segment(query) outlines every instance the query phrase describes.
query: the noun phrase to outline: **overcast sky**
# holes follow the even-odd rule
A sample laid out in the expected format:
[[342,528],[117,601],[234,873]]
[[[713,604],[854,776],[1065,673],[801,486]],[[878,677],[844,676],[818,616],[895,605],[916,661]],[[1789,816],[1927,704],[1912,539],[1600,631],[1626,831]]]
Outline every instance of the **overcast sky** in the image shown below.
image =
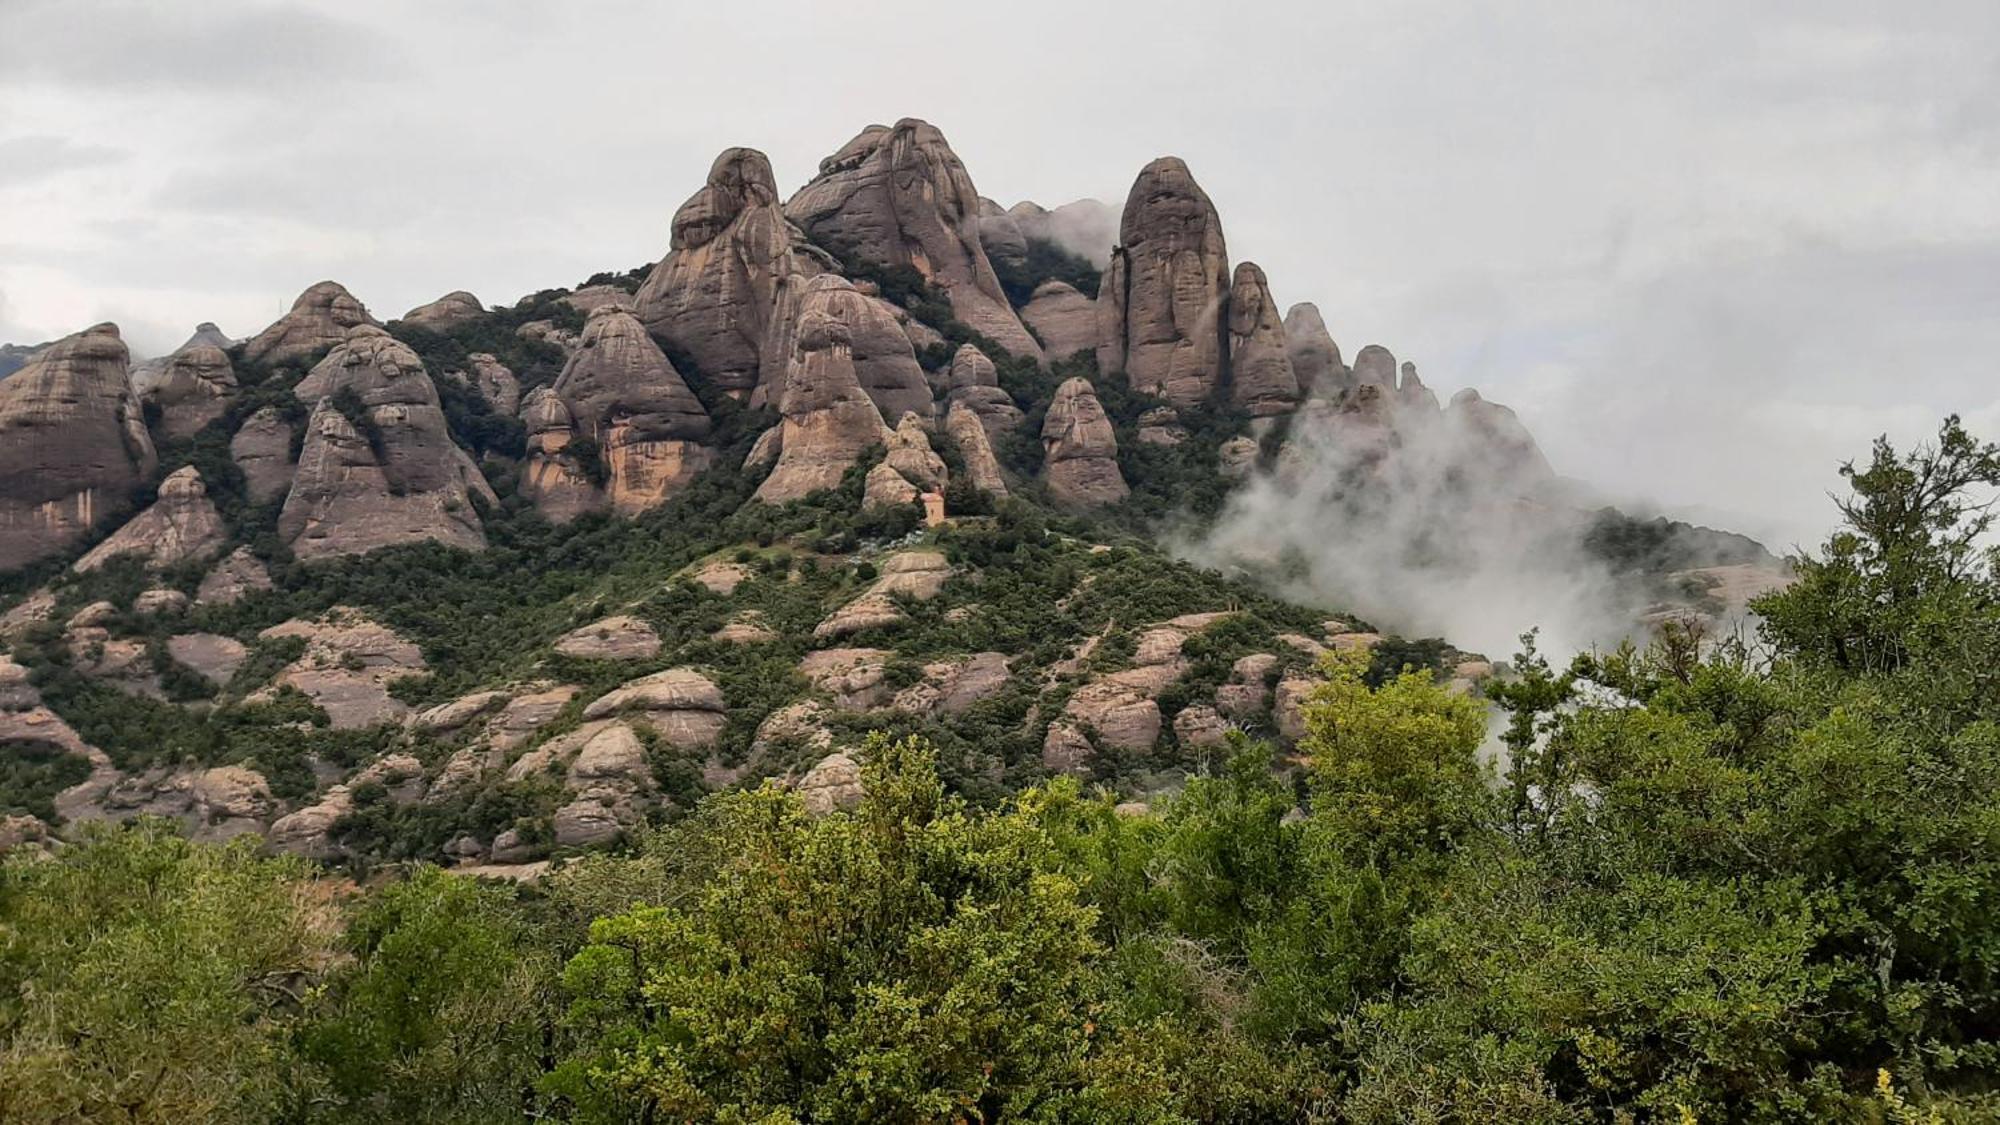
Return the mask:
[[0,0],[0,341],[37,342],[111,318],[141,355],[170,350],[203,319],[243,336],[271,321],[311,281],[340,279],[383,318],[460,287],[493,304],[663,254],[671,216],[725,145],[763,148],[788,192],[863,125],[919,115],[942,127],[985,194],[1003,201],[1121,200],[1139,166],[1165,152],[1183,156],[1220,209],[1232,256],[1262,263],[1280,302],[1317,301],[1347,356],[1374,341],[1415,362],[1441,394],[1469,384],[1518,409],[1559,469],[1620,496],[1646,495],[1785,544],[1823,531],[1833,464],[1884,430],[1907,440],[1958,410],[1991,438],[2000,434],[2000,11],[1992,0],[1939,3],[1542,2],[1056,3],[668,3],[502,0],[142,3]]

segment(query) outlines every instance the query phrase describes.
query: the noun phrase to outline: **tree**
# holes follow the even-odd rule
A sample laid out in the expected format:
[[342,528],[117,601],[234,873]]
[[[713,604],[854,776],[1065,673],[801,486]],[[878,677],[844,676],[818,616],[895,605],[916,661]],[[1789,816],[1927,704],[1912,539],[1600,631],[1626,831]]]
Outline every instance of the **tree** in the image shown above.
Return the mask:
[[14,857],[0,867],[0,1078],[0,1118],[12,1122],[126,1121],[131,1122],[268,1122],[312,1080],[296,1068],[287,1037],[299,1003],[325,963],[334,934],[327,889],[297,861],[259,858],[254,838],[219,847],[192,845],[165,822],[144,821],[126,828],[100,827],[51,858]]

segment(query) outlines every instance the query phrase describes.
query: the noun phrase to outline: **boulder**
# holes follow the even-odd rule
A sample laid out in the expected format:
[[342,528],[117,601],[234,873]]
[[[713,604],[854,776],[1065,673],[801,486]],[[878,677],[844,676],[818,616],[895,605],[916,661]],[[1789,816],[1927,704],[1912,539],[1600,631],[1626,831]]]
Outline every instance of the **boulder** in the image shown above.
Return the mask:
[[761,613],[754,611],[745,611],[712,633],[711,639],[719,642],[733,644],[760,644],[778,639],[779,635],[765,624]]
[[1288,676],[1279,682],[1276,688],[1273,705],[1274,717],[1279,736],[1288,742],[1298,742],[1307,732],[1304,708],[1319,681]]
[[844,752],[836,752],[820,760],[796,784],[795,791],[808,812],[815,815],[824,815],[837,810],[851,809],[859,804],[865,795],[860,765]]
[[[380,328],[360,325],[294,388],[300,400],[315,402],[299,464],[278,522],[278,531],[302,560],[318,559],[431,540],[468,549],[484,547],[484,534],[472,498],[493,504],[498,502],[470,457],[452,441],[435,386],[414,352]],[[337,403],[346,394],[360,415],[350,420]]]
[[606,500],[590,469],[602,467],[601,454],[587,466],[570,447],[576,436],[572,414],[552,387],[540,387],[528,395],[522,415],[527,434],[526,457],[520,484],[521,493],[546,519],[559,524],[604,507]]
[[891,598],[871,591],[863,594],[839,608],[815,627],[814,638],[827,639],[843,637],[867,630],[895,626],[907,621],[907,616]]
[[510,701],[509,692],[490,690],[473,693],[414,714],[409,721],[411,728],[419,733],[431,735],[448,735],[496,712]]
[[999,463],[993,449],[986,429],[979,416],[962,402],[953,402],[946,414],[945,433],[955,446],[964,465],[967,480],[970,485],[997,501],[1006,499],[1009,495]]
[[342,343],[350,329],[362,325],[379,325],[368,313],[365,307],[342,286],[332,281],[322,281],[304,290],[285,315],[254,337],[244,346],[243,357],[247,363],[270,365],[305,358]]
[[776,464],[754,496],[768,503],[782,503],[837,486],[843,474],[866,448],[887,443],[889,434],[875,401],[863,390],[856,369],[855,327],[849,320],[867,307],[850,286],[819,286],[828,276],[816,279],[804,298],[795,340],[796,350],[787,368],[784,389],[777,406],[781,417],[776,433]]
[[160,484],[157,500],[76,562],[73,568],[80,573],[96,570],[113,559],[125,555],[139,556],[149,567],[162,568],[211,555],[226,541],[228,533],[216,508],[208,498],[206,485],[197,469],[190,465],[175,471]]
[[265,565],[251,553],[247,547],[239,547],[215,566],[204,578],[197,589],[195,604],[199,606],[230,605],[251,593],[273,589],[273,584]]
[[395,680],[428,672],[420,649],[391,630],[350,608],[335,607],[316,620],[294,619],[260,632],[260,639],[302,637],[308,642],[302,654],[277,675],[271,686],[252,698],[268,699],[276,688],[287,686],[298,689],[326,712],[334,729],[359,729],[383,722],[400,722],[411,710],[389,693]]
[[521,692],[503,706],[488,726],[488,736],[495,750],[504,752],[513,750],[524,744],[538,731],[554,719],[581,690],[572,684],[549,687],[539,687]]
[[637,305],[635,294],[618,284],[602,283],[580,287],[560,298],[561,303],[588,315],[597,309],[609,305],[616,305],[628,311],[636,311]]
[[980,241],[980,198],[966,170],[939,130],[918,119],[903,119],[893,127],[871,126],[820,165],[819,174],[787,202],[784,213],[820,244],[880,266],[912,268],[947,298],[956,318],[1016,355],[1041,359],[1041,351],[1013,313]]
[[603,660],[637,660],[650,658],[660,652],[661,640],[651,625],[635,617],[620,615],[603,619],[569,632],[554,643],[556,653],[573,658]]
[[162,587],[156,587],[140,592],[134,599],[133,612],[141,617],[185,611],[189,603],[189,597],[180,590]]
[[1065,282],[1049,279],[1035,288],[1028,304],[1021,309],[1020,317],[1042,340],[1047,354],[1052,358],[1060,359],[1095,348],[1097,341],[1097,315],[1095,301]]
[[263,503],[286,494],[290,488],[294,477],[294,427],[276,406],[265,406],[243,421],[230,443],[231,457],[244,476],[247,494],[253,503]]
[[401,318],[402,324],[418,326],[433,332],[444,333],[455,327],[478,320],[486,315],[485,307],[474,294],[462,290],[448,293],[434,301],[409,310]]
[[1130,493],[1117,464],[1117,443],[1113,427],[1087,378],[1075,377],[1060,385],[1046,415],[1042,432],[1044,452],[1044,479],[1052,500],[1061,507],[1076,509],[1096,507],[1122,500]]
[[703,377],[732,396],[745,399],[760,387],[780,387],[787,359],[788,324],[795,316],[803,283],[830,266],[785,218],[767,157],[752,148],[729,148],[714,161],[704,185],[673,215],[670,250],[654,267],[634,298],[635,313],[651,332],[691,359]]
[[1120,242],[1103,277],[1097,302],[1099,371],[1109,374],[1123,371],[1130,387],[1185,407],[1201,404],[1220,382],[1224,365],[1227,327],[1224,310],[1231,286],[1226,247],[1216,210],[1180,158],[1164,157],[1147,164],[1134,182],[1121,217]]
[[132,492],[151,474],[156,462],[154,447],[127,381],[129,354],[114,324],[101,324],[47,346],[0,383],[0,570],[12,570],[69,548],[101,520],[130,509]]
[[1240,478],[1249,474],[1255,467],[1260,451],[1258,441],[1245,435],[1226,440],[1218,449],[1218,466],[1223,475],[1233,478]]
[[807,653],[798,665],[799,672],[818,689],[829,694],[838,709],[852,711],[866,711],[882,705],[888,698],[888,688],[884,681],[890,652],[871,648],[834,648]]
[[1149,748],[1158,740],[1162,727],[1162,717],[1157,703],[1139,687],[1118,679],[1107,677],[1082,686],[1072,696],[1062,712],[1067,718],[1091,731],[1099,744],[1126,750],[1141,750]]
[[943,460],[933,451],[928,435],[914,413],[905,413],[896,428],[886,435],[886,451],[884,460],[871,469],[866,481],[863,508],[913,503],[925,493],[942,492],[946,484],[946,470]]
[[[239,386],[227,351],[227,341],[213,324],[202,324],[192,339],[158,362],[157,372],[144,382],[140,402],[158,409],[160,437],[171,439],[187,438],[222,416]],[[143,385],[136,366],[132,372],[135,391]]]
[[671,668],[634,680],[591,702],[583,711],[586,722],[624,714],[655,729],[667,743],[678,748],[709,747],[717,742],[725,724],[727,709],[721,690],[705,676],[687,668]]
[[959,715],[1004,688],[1011,676],[1010,659],[1005,653],[984,652],[924,665],[922,680],[896,694],[893,705],[896,709],[918,714]]
[[630,516],[657,505],[680,490],[711,463],[711,452],[699,443],[709,435],[712,423],[703,407],[634,314],[615,306],[603,306],[590,314],[578,350],[569,360],[553,387],[570,412],[575,434],[596,441],[606,475],[604,489],[611,508]]
[[1178,411],[1168,405],[1145,410],[1138,418],[1137,440],[1143,444],[1166,446],[1179,445],[1189,437],[1189,432],[1181,423]]
[[177,662],[193,670],[217,686],[226,685],[248,655],[248,647],[232,638],[215,634],[197,633],[177,635],[169,638],[167,644],[169,655]]
[[1046,732],[1041,758],[1044,767],[1054,773],[1080,775],[1087,774],[1089,765],[1095,758],[1095,749],[1083,732],[1067,722],[1058,721],[1051,724]]
[[1173,720],[1173,729],[1177,740],[1184,746],[1199,748],[1210,748],[1226,744],[1230,726],[1215,709],[1205,705],[1195,704],[1184,708]]
[[827,726],[827,710],[821,703],[813,700],[800,700],[772,711],[758,727],[753,736],[752,754],[763,758],[784,749],[780,744],[788,744],[823,753],[832,747],[833,737]]
[[1230,292],[1228,321],[1229,341],[1230,403],[1254,417],[1265,417],[1292,412],[1302,396],[1289,352],[1285,331],[1262,268],[1249,261],[1237,265]]
[[899,507],[917,503],[922,494],[920,489],[886,463],[879,463],[870,469],[865,478],[862,505],[864,510]]
[[1306,302],[1293,305],[1286,314],[1283,325],[1285,343],[1301,393],[1307,395],[1336,396],[1347,389],[1347,371],[1337,344],[1333,339],[1316,304]]
[[714,561],[701,566],[692,576],[692,581],[714,594],[726,597],[733,595],[738,587],[753,576],[754,571],[748,566],[741,563]]

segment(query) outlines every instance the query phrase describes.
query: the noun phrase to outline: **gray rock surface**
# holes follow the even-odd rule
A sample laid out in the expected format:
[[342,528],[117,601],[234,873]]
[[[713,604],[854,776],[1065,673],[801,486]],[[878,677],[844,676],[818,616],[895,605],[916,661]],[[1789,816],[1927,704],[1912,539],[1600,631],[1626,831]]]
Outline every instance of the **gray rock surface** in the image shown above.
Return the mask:
[[1229,350],[1230,400],[1234,406],[1257,418],[1292,412],[1302,396],[1289,352],[1285,331],[1263,270],[1254,263],[1245,261],[1235,268],[1229,303]]
[[1226,247],[1216,210],[1180,159],[1165,156],[1147,165],[1134,182],[1121,217],[1120,243],[1104,276],[1097,303],[1099,371],[1107,373],[1123,372],[1133,389],[1162,397],[1181,407],[1202,403],[1221,381],[1226,333],[1224,310],[1231,283]]
[[142,557],[149,567],[162,568],[211,555],[225,542],[228,533],[215,506],[208,498],[206,485],[198,470],[190,464],[168,475],[160,485],[156,501],[74,563],[76,572],[93,571],[115,558],[127,555]]
[[1078,376],[1061,384],[1047,412],[1042,432],[1044,451],[1044,479],[1052,500],[1064,507],[1077,509],[1101,506],[1126,498],[1130,491],[1118,467],[1116,434],[1089,381]]
[[316,352],[339,345],[346,337],[349,330],[360,325],[378,325],[359,301],[341,285],[330,280],[317,283],[304,291],[285,315],[247,342],[243,352],[244,361],[252,363],[276,364],[289,360],[308,358]]

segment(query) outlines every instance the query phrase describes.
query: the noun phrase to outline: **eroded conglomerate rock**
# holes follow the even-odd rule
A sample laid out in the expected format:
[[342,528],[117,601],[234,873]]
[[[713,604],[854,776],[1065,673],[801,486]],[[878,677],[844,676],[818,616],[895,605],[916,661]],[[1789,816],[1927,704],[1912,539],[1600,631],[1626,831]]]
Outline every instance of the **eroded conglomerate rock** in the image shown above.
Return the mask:
[[252,698],[269,698],[275,689],[289,686],[301,692],[326,712],[334,729],[359,729],[382,722],[400,722],[411,709],[389,693],[395,680],[428,672],[419,647],[352,608],[335,607],[316,620],[294,619],[262,631],[260,639],[305,638],[306,649],[275,678],[271,686]]
[[918,119],[903,119],[893,127],[871,126],[820,165],[819,175],[786,202],[785,214],[822,245],[880,265],[912,267],[948,298],[956,318],[1017,355],[1041,358],[1041,351],[1011,310],[980,240],[980,199],[969,175],[938,129]]
[[1530,433],[1510,408],[1483,399],[1475,389],[1467,388],[1454,395],[1441,418],[1467,471],[1486,473],[1493,477],[1513,480],[1526,487],[1553,480],[1555,474]]
[[14,569],[63,550],[85,535],[98,520],[130,509],[131,494],[154,469],[156,455],[138,403],[128,390],[129,353],[115,325],[106,323],[62,339],[35,354],[22,368],[0,382],[0,570]]
[[91,571],[122,555],[140,556],[149,567],[163,568],[210,555],[226,541],[227,531],[216,508],[208,498],[206,485],[198,470],[190,464],[167,476],[159,488],[157,501],[79,559],[73,568],[79,572]]
[[1130,493],[1117,464],[1117,444],[1114,429],[1089,381],[1077,376],[1060,385],[1046,415],[1042,433],[1044,452],[1044,479],[1052,500],[1065,508],[1097,507],[1124,499]]
[[885,680],[887,663],[892,654],[886,650],[871,648],[834,648],[807,653],[797,668],[816,688],[827,693],[840,710],[863,711],[879,707],[888,700],[889,690]]
[[794,342],[795,352],[787,368],[784,390],[777,404],[782,421],[752,452],[752,460],[775,446],[776,465],[755,494],[756,499],[777,504],[837,486],[846,469],[870,446],[886,444],[889,434],[876,403],[862,388],[856,369],[853,326],[847,318],[866,305],[850,287],[817,287],[805,297]]
[[452,328],[475,321],[486,315],[485,307],[474,294],[462,290],[448,293],[436,300],[409,310],[401,319],[402,323],[421,327],[440,334]]
[[1137,440],[1143,444],[1170,446],[1179,445],[1190,436],[1176,409],[1169,406],[1161,406],[1146,410],[1138,418]]
[[708,677],[688,668],[670,668],[630,682],[591,702],[584,710],[584,719],[590,721],[622,715],[653,728],[666,743],[677,748],[703,748],[715,745],[726,722],[727,708],[721,691]]
[[630,615],[617,615],[600,620],[571,631],[557,640],[553,647],[560,654],[580,659],[625,660],[646,659],[658,654],[662,641],[650,624]]
[[519,381],[510,368],[499,362],[491,353],[470,353],[466,358],[469,367],[468,378],[471,384],[496,414],[512,417],[519,411],[521,394]]
[[285,315],[247,342],[243,351],[244,360],[251,363],[272,364],[307,357],[321,350],[339,345],[346,337],[349,330],[360,325],[377,325],[364,306],[341,285],[332,281],[322,281],[305,290]]
[[327,863],[343,858],[347,851],[333,833],[338,822],[356,809],[352,791],[364,785],[381,785],[386,791],[386,798],[393,804],[407,804],[423,796],[423,764],[410,754],[389,754],[354,774],[344,783],[331,786],[317,801],[273,821],[266,836],[266,846],[273,851],[292,854]]
[[[571,411],[551,387],[541,387],[531,392],[523,406],[522,416],[526,433],[526,460],[520,483],[521,494],[550,522],[563,523],[605,506],[605,498],[589,468],[571,447],[577,436]],[[601,472],[601,459],[593,463]]]
[[215,566],[204,578],[197,589],[195,605],[210,606],[230,604],[252,593],[273,589],[273,584],[267,568],[247,547],[239,547]]
[[[597,446],[604,470],[606,500],[613,509],[628,516],[655,506],[685,487],[711,460],[710,451],[699,443],[710,434],[711,422],[703,407],[635,316],[620,307],[607,305],[591,313],[578,348],[553,386],[568,411],[575,436],[591,439]],[[530,429],[546,432],[552,419],[540,418]]]
[[1394,355],[1386,348],[1377,344],[1370,344],[1363,347],[1356,355],[1352,371],[1352,378],[1356,388],[1363,386],[1374,386],[1393,393],[1397,380],[1397,365]]
[[[324,558],[431,540],[469,549],[484,547],[484,534],[472,498],[493,504],[496,498],[468,454],[453,442],[433,383],[416,354],[379,327],[357,326],[294,389],[300,400],[315,402],[292,486],[279,517],[278,531],[301,559]],[[351,420],[343,410],[342,402],[359,414]]]
[[294,471],[294,426],[276,406],[265,406],[246,418],[230,441],[231,458],[243,474],[248,495],[254,503],[263,503],[285,495],[291,487]]
[[933,450],[927,433],[915,413],[905,413],[894,430],[887,433],[885,459],[871,470],[865,482],[863,508],[870,508],[912,503],[926,493],[942,493],[947,483],[945,462]]
[[1283,329],[1286,346],[1302,394],[1335,395],[1347,389],[1347,371],[1337,344],[1332,337],[1317,306],[1308,301],[1292,305],[1284,318]]
[[1147,165],[1135,180],[1121,217],[1120,245],[1104,275],[1097,302],[1099,370],[1108,374],[1123,371],[1132,388],[1162,397],[1181,407],[1204,401],[1222,379],[1226,331],[1224,308],[1232,285],[1220,221],[1211,202],[1179,158],[1163,157]]
[[1291,412],[1300,400],[1300,389],[1287,346],[1285,331],[1261,267],[1246,261],[1236,267],[1230,293],[1228,325],[1229,335],[1230,398],[1233,405],[1257,418]]
[[195,633],[176,635],[167,640],[167,650],[174,661],[191,669],[218,686],[226,684],[248,656],[248,647],[232,638],[215,634]]
[[715,160],[704,186],[673,215],[670,252],[655,266],[634,298],[635,310],[648,329],[688,356],[707,380],[740,399],[762,386],[775,388],[783,381],[789,321],[795,317],[804,282],[830,266],[785,218],[767,157],[752,148],[728,148]]
[[160,437],[171,439],[188,437],[222,416],[239,386],[226,349],[228,341],[213,323],[200,324],[192,338],[170,355],[150,363],[144,380],[136,364],[132,372],[132,384],[142,403],[158,409]]
[[997,441],[1000,435],[1014,428],[1024,416],[1009,394],[999,386],[997,370],[992,361],[975,345],[968,343],[958,348],[948,369],[945,400],[952,405],[962,405],[977,415],[990,441]]
[[823,815],[839,810],[851,809],[859,804],[865,795],[862,770],[859,764],[846,752],[835,752],[820,760],[796,783],[795,791],[810,814]]
[[921,681],[897,693],[892,704],[897,710],[918,714],[959,715],[1004,688],[1011,675],[1009,656],[996,652],[981,652],[958,658],[926,664],[923,668]]
[[948,410],[945,423],[945,434],[956,448],[964,465],[967,481],[975,488],[996,500],[1005,500],[1009,495],[1003,474],[982,420],[971,408],[961,402],[953,402]]
[[1040,338],[1048,355],[1058,360],[1080,352],[1094,349],[1097,343],[1097,317],[1095,301],[1065,282],[1049,279],[1035,288],[1028,303],[1020,311],[1020,317]]

